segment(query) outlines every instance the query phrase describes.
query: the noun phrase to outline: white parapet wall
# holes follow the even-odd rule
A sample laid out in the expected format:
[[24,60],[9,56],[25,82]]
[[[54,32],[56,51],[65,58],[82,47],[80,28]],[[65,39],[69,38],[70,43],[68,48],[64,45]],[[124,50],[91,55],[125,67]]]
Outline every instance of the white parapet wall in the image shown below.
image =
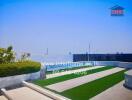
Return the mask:
[[120,67],[128,69],[132,69],[132,62],[127,62],[113,61],[92,61],[94,66],[111,66]]
[[39,79],[40,77],[40,71],[38,72],[33,73],[18,75],[6,77],[0,77],[0,88],[10,87],[11,86],[19,84],[23,81],[32,80]]
[[93,65],[96,66],[118,66],[119,62],[120,61],[92,61]]
[[[99,66],[112,66],[119,67],[128,68],[132,69],[132,62],[127,62],[113,61],[80,61],[78,62],[65,62],[61,63],[62,64],[62,66],[58,64],[60,64],[60,63],[50,63],[46,64],[47,63],[43,64],[42,68],[46,67],[47,65],[50,66],[51,64],[51,67],[52,68],[53,68],[54,71],[55,70],[57,66],[57,64],[59,68],[58,69],[60,68],[61,69],[62,68],[63,70],[64,68],[63,69],[62,67],[64,64],[67,65],[63,67],[70,66],[75,65],[72,67],[82,66],[88,64],[86,65]],[[56,65],[54,66],[52,66],[52,65]],[[50,71],[51,70],[53,70],[51,68]]]
[[119,62],[118,67],[129,68],[127,69],[132,69],[132,62]]

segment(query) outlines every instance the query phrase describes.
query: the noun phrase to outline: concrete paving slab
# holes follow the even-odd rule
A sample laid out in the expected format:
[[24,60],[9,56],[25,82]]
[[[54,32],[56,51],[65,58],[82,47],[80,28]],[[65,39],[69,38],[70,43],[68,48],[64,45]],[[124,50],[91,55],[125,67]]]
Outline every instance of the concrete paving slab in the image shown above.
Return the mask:
[[73,73],[85,71],[99,68],[106,67],[104,66],[95,66],[93,67],[81,68],[79,69],[66,71],[62,72],[64,71],[58,73],[52,74],[50,74],[46,75],[47,80],[49,78],[51,78],[56,77],[68,74],[72,74]]
[[105,91],[90,99],[91,100],[132,100],[132,90],[127,89],[123,86],[124,82],[123,80],[122,82],[121,82],[110,88]]
[[54,99],[55,100],[72,100],[61,95],[55,93],[46,89],[34,84],[23,81],[24,86],[25,86],[34,90],[42,94]]
[[0,100],[9,100],[4,96],[0,96]]
[[44,95],[37,92],[29,88],[25,87],[21,87],[21,88],[10,90],[5,92],[9,95],[7,96],[11,96],[9,97],[13,99],[11,100],[54,100],[46,96],[44,96]]
[[81,85],[95,80],[101,78],[115,73],[121,71],[125,69],[123,68],[114,68],[112,69],[108,69],[110,70],[103,71],[88,75],[77,78],[72,79],[65,81],[61,82],[46,86],[48,88],[54,90],[58,92],[62,92],[69,89],[76,87]]

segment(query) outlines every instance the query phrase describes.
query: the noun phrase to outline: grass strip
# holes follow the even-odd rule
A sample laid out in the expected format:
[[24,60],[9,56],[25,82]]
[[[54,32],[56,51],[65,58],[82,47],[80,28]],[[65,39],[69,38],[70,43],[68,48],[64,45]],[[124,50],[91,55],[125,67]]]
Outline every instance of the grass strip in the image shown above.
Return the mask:
[[[64,91],[60,93],[60,94],[69,98],[73,100],[88,100],[92,97],[93,97],[107,89],[118,83],[123,80],[124,80],[124,74],[125,70],[118,72],[108,76],[101,78],[91,82],[87,83],[71,89],[69,90]],[[117,92],[119,92],[118,90]]]
[[80,72],[77,74],[74,73],[61,76],[48,79],[41,80],[37,80],[33,81],[33,83],[42,87],[56,83],[64,81],[75,78],[87,75],[102,71],[108,70],[113,68],[115,67],[109,66],[105,66],[107,67],[103,67],[95,69],[85,71],[81,72]]

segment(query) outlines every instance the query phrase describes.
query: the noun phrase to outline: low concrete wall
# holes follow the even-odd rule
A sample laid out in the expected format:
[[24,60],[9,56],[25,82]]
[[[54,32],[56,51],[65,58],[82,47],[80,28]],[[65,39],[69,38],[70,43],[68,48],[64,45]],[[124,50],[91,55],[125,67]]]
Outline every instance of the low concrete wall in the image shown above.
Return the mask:
[[130,71],[125,72],[125,84],[124,85],[128,88],[132,89],[132,70],[128,70]]
[[132,69],[132,62],[119,62],[118,66],[120,67]]
[[120,61],[93,61],[93,65],[96,66],[118,66],[119,62]]
[[38,72],[27,74],[17,75],[13,76],[5,77],[0,78],[0,88],[3,88],[15,85],[19,84],[23,81],[32,80],[39,79],[40,77],[40,71]]
[[[80,63],[83,63],[84,62],[84,63],[88,63],[94,66],[115,66],[115,67],[123,67],[123,68],[129,68],[132,69],[132,62],[120,62],[120,61],[81,61]],[[46,66],[43,64],[42,68],[44,68]],[[66,64],[65,62],[64,64]],[[44,70],[46,70],[46,68]],[[79,63],[79,62],[78,62]],[[54,64],[54,63],[53,63]]]
[[130,69],[132,69],[132,62],[127,62],[113,61],[93,61],[91,62],[93,66],[112,66],[125,68]]

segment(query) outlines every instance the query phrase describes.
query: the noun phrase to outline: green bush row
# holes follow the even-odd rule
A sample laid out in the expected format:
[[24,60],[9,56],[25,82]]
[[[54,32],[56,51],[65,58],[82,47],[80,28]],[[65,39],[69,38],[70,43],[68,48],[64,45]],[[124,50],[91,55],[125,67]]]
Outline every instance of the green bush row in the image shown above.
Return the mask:
[[40,70],[41,64],[39,62],[29,61],[26,61],[22,62],[14,62],[10,63],[0,64],[0,77],[4,77],[9,76],[18,75],[30,73],[36,72]]

